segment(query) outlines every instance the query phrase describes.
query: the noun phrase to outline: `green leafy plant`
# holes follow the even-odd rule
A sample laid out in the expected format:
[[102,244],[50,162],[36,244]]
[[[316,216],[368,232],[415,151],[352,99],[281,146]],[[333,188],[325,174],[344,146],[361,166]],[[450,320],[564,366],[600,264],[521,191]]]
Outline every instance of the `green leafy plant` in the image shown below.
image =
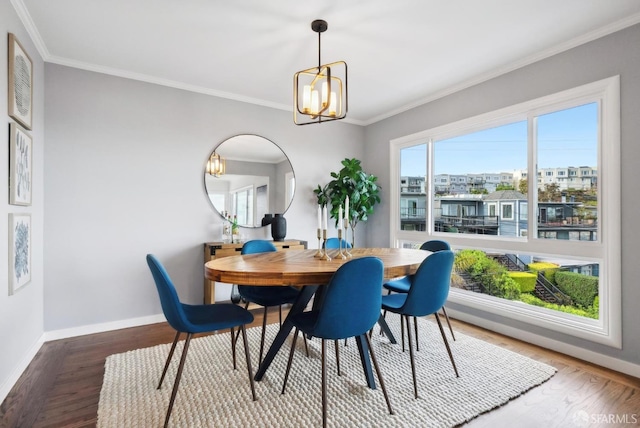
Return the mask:
[[349,196],[349,224],[352,230],[352,246],[355,246],[355,228],[360,221],[367,221],[369,215],[374,212],[374,206],[380,202],[379,192],[380,188],[377,183],[377,177],[367,173],[362,169],[361,160],[345,158],[341,163],[343,167],[339,172],[331,172],[332,180],[323,187],[319,185],[314,191],[319,205],[330,205],[329,216],[337,221],[335,223],[337,227],[339,207],[344,206],[345,200]]

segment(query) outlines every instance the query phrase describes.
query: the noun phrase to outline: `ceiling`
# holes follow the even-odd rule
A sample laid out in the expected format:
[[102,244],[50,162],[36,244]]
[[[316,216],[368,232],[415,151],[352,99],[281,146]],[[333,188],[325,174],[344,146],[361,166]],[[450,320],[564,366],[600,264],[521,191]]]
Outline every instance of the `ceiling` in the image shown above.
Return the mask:
[[314,18],[328,21],[328,30],[322,34],[322,63],[345,60],[348,64],[349,106],[346,122],[366,125],[615,31],[640,22],[640,0],[403,0],[326,0],[314,2],[295,0],[244,0],[232,1],[210,0],[10,0],[45,61],[169,86],[285,110],[292,111],[293,73],[317,65],[317,35],[309,27]]

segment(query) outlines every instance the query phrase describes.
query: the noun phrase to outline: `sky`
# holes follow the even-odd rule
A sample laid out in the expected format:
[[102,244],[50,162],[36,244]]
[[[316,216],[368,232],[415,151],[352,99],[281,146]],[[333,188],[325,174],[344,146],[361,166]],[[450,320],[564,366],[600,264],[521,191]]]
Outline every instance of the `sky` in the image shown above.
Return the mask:
[[[434,174],[496,173],[501,172],[512,172],[517,169],[527,169],[527,125],[526,120],[441,141],[434,142]],[[538,144],[538,168],[548,168],[575,166],[597,166],[598,106],[596,102],[539,116],[537,122]],[[403,149],[401,153],[401,176],[426,176],[426,143]]]

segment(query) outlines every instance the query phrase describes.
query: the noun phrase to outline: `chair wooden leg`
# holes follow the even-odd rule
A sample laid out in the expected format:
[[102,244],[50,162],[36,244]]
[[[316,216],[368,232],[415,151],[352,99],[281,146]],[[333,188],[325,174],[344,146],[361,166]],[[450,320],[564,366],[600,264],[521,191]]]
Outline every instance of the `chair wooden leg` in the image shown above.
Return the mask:
[[326,383],[326,340],[322,338],[321,350],[322,348],[321,357],[321,367],[322,389],[322,416],[323,428],[326,428],[327,420],[327,402],[326,391],[327,387]]
[[292,363],[294,354],[295,347],[298,335],[299,330],[296,326],[295,330],[290,351],[286,369],[281,394],[285,393],[286,386]]
[[456,366],[454,360],[450,347],[440,320],[437,312],[434,314],[438,324],[441,334],[451,361],[456,377],[459,377],[458,371]]
[[453,340],[456,341],[455,335],[451,325],[450,320],[446,311],[445,307],[443,305],[442,309],[443,315],[444,315],[450,331],[452,336]]
[[388,394],[386,388],[374,351],[369,337],[366,337],[372,361],[379,381],[388,407],[389,412],[392,416],[394,414]]
[[240,329],[242,333],[245,351],[245,355],[250,383],[253,401],[257,400],[255,389],[254,380],[252,370],[251,362],[248,343],[245,325],[241,325]]
[[411,330],[410,325],[409,316],[403,315],[406,325],[408,340],[408,344],[410,355],[412,373],[414,388],[414,398],[418,399],[417,379],[413,348],[411,334]]
[[339,344],[338,340],[335,340],[334,342],[335,348],[336,360],[337,372],[338,376],[341,376],[340,361],[339,348]]
[[419,352],[419,337],[418,330],[417,317],[414,316],[414,324],[416,343],[416,351]]
[[233,369],[235,370],[237,369],[236,360],[236,356],[235,337],[235,332],[233,327],[230,328],[231,342],[232,355],[233,365]]
[[262,331],[261,336],[260,351],[259,355],[258,366],[262,363],[263,354],[266,330],[267,320],[267,315],[268,307],[265,306],[264,309],[263,316]]
[[160,389],[171,361],[173,355],[181,333],[177,331],[169,353],[162,373],[157,389]]
[[166,428],[168,424],[174,403],[181,378],[182,373],[186,359],[190,341],[192,337],[193,333],[187,333],[186,340],[183,349],[183,351],[174,383],[170,400],[165,419],[164,426]]

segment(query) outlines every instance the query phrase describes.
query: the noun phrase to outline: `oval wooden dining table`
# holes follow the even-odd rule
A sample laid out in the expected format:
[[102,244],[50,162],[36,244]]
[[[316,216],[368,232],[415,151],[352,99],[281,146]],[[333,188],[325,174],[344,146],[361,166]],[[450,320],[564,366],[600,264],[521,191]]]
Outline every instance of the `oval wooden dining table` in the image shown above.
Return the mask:
[[[318,250],[296,250],[231,256],[210,261],[204,264],[205,277],[210,280],[224,283],[261,286],[292,286],[301,287],[299,295],[291,307],[288,314],[255,375],[255,380],[260,381],[293,327],[289,317],[304,310],[320,286],[328,284],[336,270],[345,263],[354,258],[372,256],[380,258],[384,266],[384,278],[389,279],[414,274],[422,262],[431,252],[417,249],[395,248],[350,248],[351,258],[343,259],[337,254],[339,250],[328,250],[331,260],[323,260],[315,257]],[[366,341],[357,342],[368,386],[375,390],[375,383],[369,359]],[[396,343],[384,319],[380,316],[379,325],[392,343]],[[356,306],[358,302],[348,302]]]

